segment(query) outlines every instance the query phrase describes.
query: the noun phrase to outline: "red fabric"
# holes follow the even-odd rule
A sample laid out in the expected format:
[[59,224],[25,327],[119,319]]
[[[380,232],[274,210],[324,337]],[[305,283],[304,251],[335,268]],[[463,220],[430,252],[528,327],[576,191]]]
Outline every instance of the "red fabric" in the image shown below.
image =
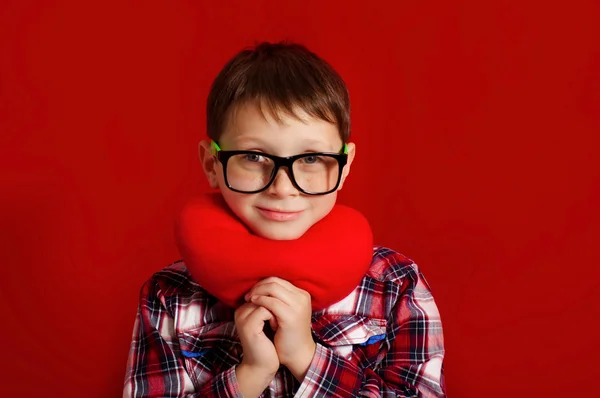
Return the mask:
[[183,259],[194,279],[209,293],[230,306],[235,307],[242,302],[244,294],[258,281],[270,276],[276,276],[289,281],[298,287],[311,293],[313,310],[320,310],[346,297],[359,283],[366,272],[372,260],[373,236],[367,220],[357,211],[342,205],[336,205],[326,217],[312,227],[300,239],[283,241],[271,240],[254,235],[229,209],[218,192],[193,199],[183,208],[175,227],[176,242]]

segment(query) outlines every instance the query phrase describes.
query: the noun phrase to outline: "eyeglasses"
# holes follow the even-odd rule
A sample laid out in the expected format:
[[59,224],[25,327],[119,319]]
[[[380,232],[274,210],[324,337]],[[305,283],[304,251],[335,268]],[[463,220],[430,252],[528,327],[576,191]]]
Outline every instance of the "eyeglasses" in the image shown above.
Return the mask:
[[310,195],[324,195],[334,192],[339,186],[343,168],[347,164],[348,150],[346,143],[339,153],[318,152],[314,153],[306,153],[288,157],[281,157],[257,151],[236,150],[226,151],[222,150],[215,141],[211,141],[211,151],[223,167],[225,182],[228,188],[235,192],[252,194],[264,191],[273,183],[280,167],[286,167],[293,186],[301,192]]

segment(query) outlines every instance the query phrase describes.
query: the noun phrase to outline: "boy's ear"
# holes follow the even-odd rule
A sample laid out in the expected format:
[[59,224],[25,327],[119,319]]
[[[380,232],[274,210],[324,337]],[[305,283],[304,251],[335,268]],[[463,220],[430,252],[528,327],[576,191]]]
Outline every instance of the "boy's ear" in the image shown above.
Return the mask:
[[354,159],[356,150],[356,147],[354,143],[349,143],[347,144],[348,148],[348,158],[347,162],[342,171],[342,175],[338,189],[339,190],[341,190],[346,179],[350,172],[351,165]]
[[205,140],[201,140],[198,146],[198,152],[201,163],[207,179],[209,184],[212,189],[215,189],[219,187],[218,183],[217,172],[218,163],[211,151],[210,146],[210,142]]

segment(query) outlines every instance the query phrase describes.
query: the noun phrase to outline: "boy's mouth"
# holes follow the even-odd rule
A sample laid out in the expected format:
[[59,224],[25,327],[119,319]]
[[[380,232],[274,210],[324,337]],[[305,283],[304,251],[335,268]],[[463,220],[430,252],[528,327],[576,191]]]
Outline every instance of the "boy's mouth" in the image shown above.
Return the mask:
[[262,208],[257,206],[256,208],[262,216],[270,220],[275,221],[291,221],[297,219],[301,215],[303,211],[284,211]]

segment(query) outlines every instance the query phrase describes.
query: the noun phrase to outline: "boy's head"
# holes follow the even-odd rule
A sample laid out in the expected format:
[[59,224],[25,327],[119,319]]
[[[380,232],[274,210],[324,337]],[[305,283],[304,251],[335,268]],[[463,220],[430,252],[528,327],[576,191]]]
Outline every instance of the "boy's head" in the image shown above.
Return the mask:
[[302,46],[283,43],[275,44],[263,43],[250,50],[241,51],[228,62],[213,82],[207,104],[207,133],[212,142],[202,141],[198,151],[211,188],[219,188],[232,211],[255,233],[266,238],[280,240],[295,239],[303,235],[309,228],[328,214],[335,204],[337,194],[349,172],[355,153],[355,145],[348,142],[350,131],[350,105],[348,91],[341,77],[323,60]]

